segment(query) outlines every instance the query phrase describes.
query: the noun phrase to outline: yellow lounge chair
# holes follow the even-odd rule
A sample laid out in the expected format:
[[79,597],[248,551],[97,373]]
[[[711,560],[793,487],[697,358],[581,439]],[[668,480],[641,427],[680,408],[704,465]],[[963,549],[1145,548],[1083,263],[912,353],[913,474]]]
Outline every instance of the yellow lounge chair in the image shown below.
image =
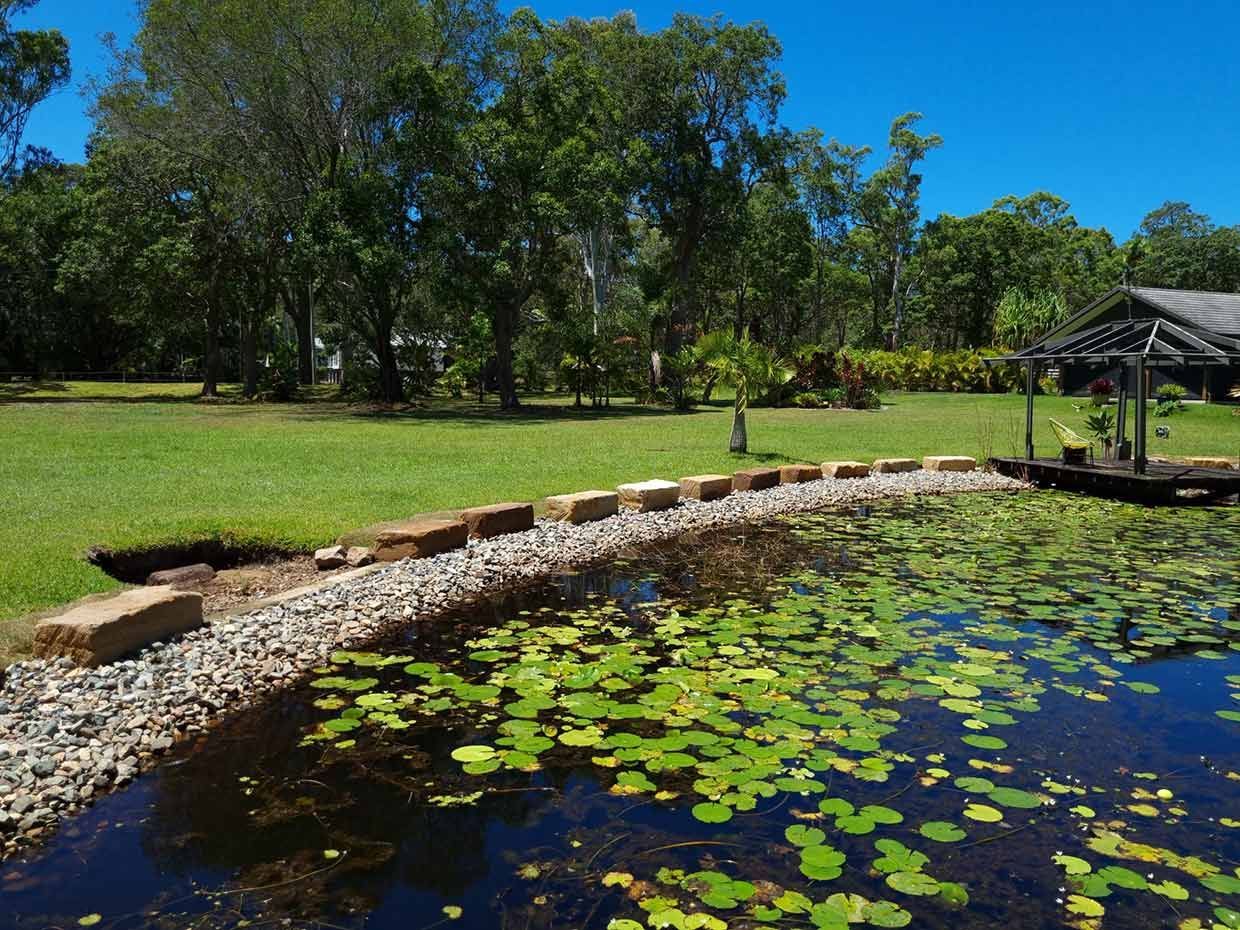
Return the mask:
[[1075,432],[1065,425],[1053,418],[1048,418],[1053,431],[1062,447],[1061,459],[1066,464],[1085,464],[1087,450],[1092,464],[1093,459],[1093,443]]

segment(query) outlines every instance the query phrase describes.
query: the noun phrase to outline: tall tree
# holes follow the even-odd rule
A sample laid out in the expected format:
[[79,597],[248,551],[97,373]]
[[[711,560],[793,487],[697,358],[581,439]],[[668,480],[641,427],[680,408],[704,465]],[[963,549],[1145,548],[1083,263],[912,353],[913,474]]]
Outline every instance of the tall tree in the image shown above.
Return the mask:
[[889,154],[887,162],[864,183],[856,198],[856,224],[865,233],[858,241],[867,257],[874,293],[874,335],[881,335],[885,321],[890,320],[889,345],[897,349],[902,343],[907,303],[915,281],[910,281],[909,267],[915,248],[920,225],[920,192],[922,176],[916,168],[929,152],[943,144],[938,134],[920,135],[914,130],[923,114],[911,112],[897,117],[891,124],[888,142]]
[[17,159],[25,127],[33,108],[57,89],[67,84],[70,78],[69,43],[58,30],[20,30],[13,27],[11,18],[32,8],[39,0],[0,0],[0,178],[9,174]]
[[643,75],[638,91],[645,96],[647,107],[642,116],[644,131],[656,167],[642,195],[645,209],[671,245],[673,290],[664,346],[669,353],[677,351],[690,335],[696,304],[693,288],[695,265],[703,246],[713,237],[725,236],[747,183],[775,158],[772,136],[778,111],[787,91],[781,75],[774,69],[782,48],[763,24],[738,25],[717,16],[709,19],[677,13],[668,29],[651,37],[643,63]]

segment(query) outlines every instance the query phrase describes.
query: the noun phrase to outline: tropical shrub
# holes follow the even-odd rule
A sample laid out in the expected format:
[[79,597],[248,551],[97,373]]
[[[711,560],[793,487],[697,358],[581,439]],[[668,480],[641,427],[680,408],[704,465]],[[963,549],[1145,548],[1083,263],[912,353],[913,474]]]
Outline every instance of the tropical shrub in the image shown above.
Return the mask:
[[766,398],[767,403],[777,404],[786,403],[805,408],[838,407],[872,408],[879,406],[879,391],[881,384],[858,353],[831,352],[817,345],[807,345],[794,352],[792,362],[794,371],[787,383],[774,388]]
[[1188,393],[1186,388],[1179,384],[1170,382],[1159,386],[1155,391],[1155,395],[1158,400],[1163,402],[1182,403],[1187,396]]
[[1099,377],[1091,382],[1088,387],[1089,394],[1098,396],[1103,395],[1108,397],[1115,391],[1115,384],[1111,379],[1104,377]]
[[868,372],[883,389],[905,391],[936,391],[978,393],[1007,393],[1017,390],[1023,383],[1019,366],[1011,364],[986,365],[984,358],[1002,354],[998,349],[938,351],[928,349],[906,348],[896,351],[850,351],[851,356],[865,364]]

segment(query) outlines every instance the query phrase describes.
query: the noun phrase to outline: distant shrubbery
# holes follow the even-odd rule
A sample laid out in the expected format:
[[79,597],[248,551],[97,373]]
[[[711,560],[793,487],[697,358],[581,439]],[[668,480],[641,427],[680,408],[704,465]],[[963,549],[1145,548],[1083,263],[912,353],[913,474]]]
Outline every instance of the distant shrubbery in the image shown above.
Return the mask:
[[1018,390],[1021,384],[1021,373],[1018,366],[1006,364],[989,367],[983,361],[984,357],[1002,354],[999,350],[969,350],[937,351],[925,349],[908,348],[897,351],[849,351],[850,356],[862,364],[883,389],[905,391],[937,391],[967,393],[1006,393]]

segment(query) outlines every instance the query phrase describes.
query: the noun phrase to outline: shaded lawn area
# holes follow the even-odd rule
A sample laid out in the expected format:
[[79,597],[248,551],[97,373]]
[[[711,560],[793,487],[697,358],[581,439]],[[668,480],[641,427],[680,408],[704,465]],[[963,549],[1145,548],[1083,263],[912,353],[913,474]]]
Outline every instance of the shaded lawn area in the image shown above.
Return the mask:
[[[328,401],[285,405],[192,402],[196,385],[70,384],[0,395],[0,460],[5,486],[0,519],[0,663],[27,651],[31,625],[21,615],[120,585],[81,558],[88,545],[135,548],[221,536],[256,546],[304,550],[329,543],[345,531],[414,514],[592,488],[608,489],[624,481],[733,470],[759,464],[942,454],[1018,454],[1023,442],[1024,398],[1018,395],[888,394],[882,411],[752,409],[749,416],[751,455],[734,457],[726,452],[731,412],[727,400],[685,414],[619,403],[606,410],[573,410],[570,396],[533,397],[524,413],[510,415],[465,401],[438,400],[423,408],[381,414]],[[1195,405],[1167,420],[1151,419],[1151,455],[1240,454],[1240,420],[1229,407]],[[1049,455],[1058,452],[1045,418],[1054,415],[1082,432],[1084,413],[1073,410],[1074,399],[1038,397],[1038,452]],[[1171,440],[1153,439],[1154,424],[1171,425]]]

